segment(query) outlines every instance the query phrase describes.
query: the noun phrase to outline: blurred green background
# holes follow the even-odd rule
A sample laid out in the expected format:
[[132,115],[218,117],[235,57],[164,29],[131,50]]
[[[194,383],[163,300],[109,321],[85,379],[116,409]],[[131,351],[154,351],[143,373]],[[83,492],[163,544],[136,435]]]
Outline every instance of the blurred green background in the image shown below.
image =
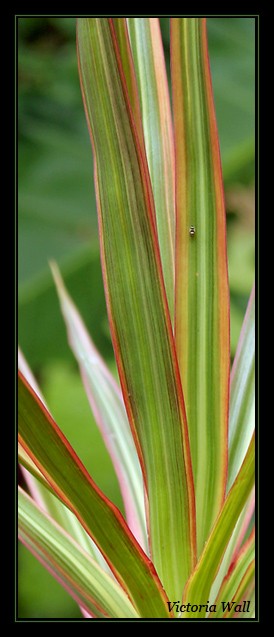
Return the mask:
[[[77,369],[66,340],[66,335],[47,261],[54,257],[60,266],[67,285],[98,347],[110,366],[114,368],[112,349],[107,320],[100,266],[91,151],[79,86],[75,42],[75,18],[18,17],[19,64],[18,68],[19,138],[18,174],[19,178],[19,343],[39,382],[52,413],[101,489],[123,510],[116,479],[110,462],[93,420]],[[224,175],[227,213],[229,267],[231,298],[231,340],[233,357],[254,274],[254,190],[255,18],[208,18],[209,48]],[[23,618],[81,617],[78,607],[68,595],[26,550],[19,546],[19,586],[18,617]],[[169,26],[167,18],[162,18],[161,23],[167,63],[169,63]]]

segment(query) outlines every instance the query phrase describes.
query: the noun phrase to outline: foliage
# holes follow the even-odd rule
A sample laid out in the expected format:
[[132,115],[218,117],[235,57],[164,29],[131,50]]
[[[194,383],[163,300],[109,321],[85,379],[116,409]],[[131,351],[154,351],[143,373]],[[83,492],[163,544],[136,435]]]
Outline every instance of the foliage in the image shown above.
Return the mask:
[[251,493],[254,477],[254,412],[252,400],[254,377],[254,292],[251,297],[234,364],[229,408],[230,345],[229,336],[229,302],[224,198],[215,113],[208,60],[205,18],[171,18],[171,70],[174,128],[173,136],[168,84],[158,20],[154,18],[82,18],[78,20],[78,52],[81,86],[95,160],[95,179],[103,275],[109,322],[122,393],[102,360],[64,286],[56,265],[52,266],[71,347],[76,356],[87,396],[115,468],[123,497],[126,520],[98,488],[50,414],[24,358],[20,357],[19,400],[19,457],[32,499],[20,488],[19,531],[21,540],[73,596],[85,614],[91,617],[185,617],[173,603],[175,599],[194,605],[187,617],[206,617],[208,598],[218,599],[225,586],[239,605],[247,591],[252,598],[254,587],[254,531],[246,538],[245,531],[255,504]]

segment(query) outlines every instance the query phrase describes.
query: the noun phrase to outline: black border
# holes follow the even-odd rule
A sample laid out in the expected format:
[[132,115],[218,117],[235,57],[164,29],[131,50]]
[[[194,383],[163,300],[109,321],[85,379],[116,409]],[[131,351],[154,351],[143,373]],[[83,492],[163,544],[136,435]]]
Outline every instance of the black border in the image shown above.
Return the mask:
[[[8,86],[14,73],[14,90],[11,86],[11,103],[15,104],[14,120],[10,128],[14,136],[15,158],[15,185],[14,204],[15,214],[11,224],[14,250],[14,269],[15,292],[14,296],[15,310],[13,315],[15,322],[15,340],[14,355],[16,374],[17,378],[18,314],[17,298],[18,290],[18,274],[17,269],[18,237],[17,214],[18,207],[17,194],[18,136],[17,86],[18,70],[18,53],[17,44],[18,18],[52,17],[56,18],[61,17],[73,18],[82,17],[196,17],[204,17],[255,18],[256,92],[256,113],[255,120],[256,142],[255,168],[256,202],[256,279],[258,283],[259,265],[259,209],[258,205],[259,191],[259,143],[259,74],[259,50],[261,51],[262,37],[262,13],[242,13],[238,14],[232,13],[196,13],[174,14],[170,16],[163,14],[122,14],[74,14],[56,14],[43,12],[41,13],[11,13],[11,42],[14,37],[14,60],[12,54],[10,62],[14,63],[8,82]],[[91,621],[87,619],[61,618],[18,618],[17,611],[18,588],[17,583],[18,554],[17,531],[17,498],[16,483],[17,479],[16,424],[15,433],[11,431],[12,447],[15,452],[15,466],[14,475],[15,485],[13,493],[16,492],[15,505],[12,516],[11,527],[15,532],[14,540],[15,548],[15,563],[14,567],[15,581],[15,608],[12,602],[12,593],[9,599],[11,607],[5,608],[7,621],[18,623],[39,623],[43,622],[50,623],[81,623]],[[257,539],[256,546],[256,580],[257,584],[256,607],[256,618],[244,619],[227,619],[226,622],[261,623],[263,619],[260,615],[260,605],[261,599],[259,587],[259,559],[258,506],[256,506]],[[134,623],[138,622],[147,623],[170,622],[170,619],[113,619],[92,619],[91,623]],[[259,294],[257,285],[256,290],[256,314],[257,318],[256,341],[256,360],[258,364]],[[202,623],[206,622],[221,623],[223,619],[202,619],[189,618],[188,623]],[[258,461],[258,446],[257,442],[256,465],[256,494],[259,488]],[[259,406],[259,399],[258,390],[259,378],[257,365],[256,381],[257,397],[257,413]],[[8,122],[13,116],[12,108],[7,114]],[[7,569],[11,570],[11,550]],[[8,583],[12,589],[12,578],[8,577]],[[17,423],[17,410],[15,406],[15,423]],[[11,509],[10,500],[6,510]],[[181,619],[175,619],[176,623],[181,623]],[[11,144],[9,132],[8,144]]]

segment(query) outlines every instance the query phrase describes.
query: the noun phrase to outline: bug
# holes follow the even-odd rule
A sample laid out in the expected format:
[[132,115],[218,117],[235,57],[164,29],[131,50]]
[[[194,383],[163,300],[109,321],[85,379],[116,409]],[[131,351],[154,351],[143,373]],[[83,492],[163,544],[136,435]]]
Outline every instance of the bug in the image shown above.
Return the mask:
[[196,231],[195,227],[192,225],[191,227],[190,225],[189,231],[189,235],[192,237],[195,235]]

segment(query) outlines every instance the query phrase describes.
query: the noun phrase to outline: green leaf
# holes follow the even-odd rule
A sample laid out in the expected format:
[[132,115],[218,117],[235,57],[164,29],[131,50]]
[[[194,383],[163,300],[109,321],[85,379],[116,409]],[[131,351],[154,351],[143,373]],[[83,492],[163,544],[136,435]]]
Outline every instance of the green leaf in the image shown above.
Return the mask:
[[245,317],[240,336],[237,350],[233,365],[231,376],[230,406],[229,425],[229,459],[228,490],[233,482],[245,455],[247,449],[255,426],[255,288],[253,287],[250,297]]
[[[243,611],[239,610],[242,606],[245,597],[247,597],[246,592],[253,583],[254,582],[255,566],[255,559],[253,559],[247,568],[244,574],[234,595],[234,604],[232,608],[228,609],[226,613],[224,614],[224,618],[228,619],[236,616]],[[237,608],[238,604],[239,606],[238,611]]]
[[114,579],[104,572],[98,565],[58,524],[36,505],[34,501],[19,488],[19,501],[18,522],[19,538],[68,591],[81,606],[96,617],[136,618],[138,615],[124,592]]
[[169,93],[163,47],[159,22],[159,18],[128,18],[127,21],[138,84],[140,98],[146,153],[154,198],[156,215],[157,229],[165,284],[171,318],[173,322],[174,314],[175,244],[175,176],[173,131]]
[[[19,452],[18,456],[29,491],[36,503],[52,516],[85,550],[107,571],[109,571],[109,567],[98,549],[96,545],[86,532],[76,517],[58,498],[38,468],[19,443]],[[47,409],[46,403],[35,379],[20,349],[18,355],[18,368],[34,391]]]
[[235,560],[240,550],[247,531],[254,513],[255,501],[255,488],[253,488],[252,492],[238,519],[223,557],[216,577],[211,588],[209,600],[212,605],[222,584],[223,580],[231,565]]
[[[228,494],[221,510],[198,562],[185,588],[183,598],[185,603],[189,603],[192,605],[203,605],[207,602],[211,586],[215,578],[225,551],[236,523],[247,500],[254,483],[255,459],[255,450],[254,433],[246,455],[238,474]],[[193,611],[188,614],[188,617],[196,617],[203,618],[206,614],[206,606],[204,611],[198,612]]]
[[[92,414],[79,372],[73,360],[74,367],[70,368],[62,363],[54,363],[43,369],[43,387],[55,419],[62,431],[96,483],[107,497],[117,506],[124,516],[124,508],[117,478],[112,463]],[[76,428],[75,423],[80,423]]]
[[94,345],[76,308],[67,292],[56,264],[52,264],[51,266],[68,332],[68,340],[78,362],[88,399],[116,471],[124,501],[127,522],[132,532],[140,544],[147,552],[147,534],[144,503],[144,486],[139,461],[128,422],[120,390],[117,384]]
[[78,45],[80,76],[87,118],[92,140],[96,164],[96,185],[101,247],[101,255],[110,326],[125,405],[145,477],[148,499],[148,517],[152,559],[170,599],[177,599],[195,563],[195,520],[191,465],[185,412],[173,337],[165,292],[155,225],[155,213],[147,166],[142,154],[133,120],[112,20],[91,18],[78,20]]
[[175,327],[176,345],[184,392],[193,466],[196,502],[198,556],[201,551],[224,500],[227,474],[227,441],[230,353],[229,338],[229,299],[226,244],[226,223],[218,139],[208,58],[205,18],[171,18],[171,59],[175,139],[181,141],[176,144],[176,220]]
[[135,71],[129,37],[126,18],[113,18],[113,23],[115,30],[121,59],[129,97],[136,127],[138,132],[140,142],[144,150],[144,135],[142,122],[140,102],[139,97]]
[[50,486],[45,478],[41,473],[20,443],[19,441],[18,448],[18,460],[22,467],[26,469],[31,475],[43,485],[51,492],[54,493],[53,489]]
[[169,617],[166,597],[152,564],[145,555],[132,535],[119,511],[102,493],[95,484],[69,444],[41,402],[21,375],[19,375],[18,390],[18,403],[19,441],[48,481],[58,496],[75,514],[88,534],[96,543],[121,585],[125,589],[141,617]]
[[235,601],[235,604],[239,604],[242,599],[242,593],[244,593],[249,583],[242,590],[243,582],[246,582],[247,572],[250,576],[250,566],[253,561],[254,563],[255,551],[255,541],[254,537],[255,531],[254,528],[248,539],[238,554],[237,558],[231,565],[227,574],[224,579],[218,595],[214,603],[216,606],[216,611],[209,616],[213,618],[224,617],[229,617],[230,615],[223,611],[222,602],[224,600],[231,601]]
[[247,504],[243,511],[244,515],[242,519],[241,518],[243,516],[240,516],[241,522],[241,525],[238,532],[238,536],[237,541],[235,545],[233,554],[232,559],[232,563],[236,559],[239,553],[243,546],[246,536],[251,524],[255,525],[255,483],[254,485],[251,494],[247,502]]
[[256,598],[255,591],[254,576],[253,579],[250,584],[244,593],[244,598],[250,602],[248,609],[246,605],[243,608],[243,610],[234,614],[233,618],[237,617],[237,619],[242,618],[249,618],[247,619],[255,618],[255,614]]
[[44,511],[49,513],[57,523],[73,537],[85,551],[87,551],[105,571],[112,575],[112,572],[103,556],[92,539],[87,533],[75,515],[59,498],[54,490],[44,477],[30,457],[19,442],[18,449],[18,460],[21,466],[26,484],[30,493],[37,504],[42,507]]

